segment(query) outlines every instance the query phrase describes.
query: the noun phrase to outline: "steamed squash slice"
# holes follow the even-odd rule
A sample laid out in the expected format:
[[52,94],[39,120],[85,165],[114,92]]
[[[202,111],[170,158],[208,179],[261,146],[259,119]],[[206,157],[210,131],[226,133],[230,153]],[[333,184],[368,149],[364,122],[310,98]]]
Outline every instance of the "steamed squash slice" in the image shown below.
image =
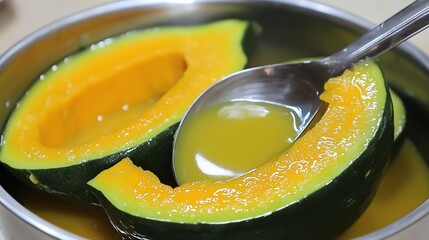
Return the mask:
[[0,154],[1,161],[10,170],[24,181],[38,188],[72,199],[94,201],[93,197],[87,190],[86,182],[124,157],[130,157],[139,165],[156,173],[166,183],[173,184],[174,180],[171,174],[165,174],[163,170],[171,165],[169,161],[174,132],[180,120],[189,106],[202,91],[221,78],[243,68],[247,61],[243,48],[245,37],[251,29],[248,22],[237,20],[225,20],[204,25],[183,27],[162,27],[127,33],[120,37],[106,40],[94,45],[89,49],[66,59],[41,77],[26,94],[15,109],[5,129]]
[[228,181],[215,183],[197,182],[186,184],[173,188],[160,182],[157,176],[151,172],[137,167],[127,159],[104,171],[89,182],[116,228],[128,239],[146,238],[161,239],[332,239],[350,226],[363,212],[373,197],[381,175],[389,160],[393,143],[393,119],[391,99],[382,75],[377,65],[371,62],[362,62],[339,77],[332,79],[326,84],[322,99],[329,103],[327,111],[318,123],[292,146],[289,152],[249,173]]
[[396,94],[394,90],[390,89],[390,93],[392,101],[394,116],[394,145],[392,155],[392,161],[394,161],[404,143],[406,134],[407,113],[405,107],[405,106],[401,98]]

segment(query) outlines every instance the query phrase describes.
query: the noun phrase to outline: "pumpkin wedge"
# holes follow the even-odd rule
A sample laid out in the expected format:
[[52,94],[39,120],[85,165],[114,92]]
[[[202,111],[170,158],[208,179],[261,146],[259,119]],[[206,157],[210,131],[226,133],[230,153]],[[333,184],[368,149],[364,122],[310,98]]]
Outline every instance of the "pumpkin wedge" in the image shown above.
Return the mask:
[[287,153],[253,171],[228,181],[212,183],[206,182],[195,182],[181,185],[175,188],[161,183],[156,175],[135,165],[127,159],[104,171],[89,182],[117,230],[122,233],[125,239],[147,238],[152,239],[332,239],[348,228],[363,212],[371,201],[381,176],[390,158],[393,144],[393,115],[391,98],[380,70],[374,62],[362,62],[338,77],[330,79],[321,98],[329,104],[327,111],[317,124],[296,142]]
[[405,136],[405,131],[407,119],[405,106],[402,100],[396,93],[394,90],[390,89],[390,93],[392,101],[394,112],[394,137],[395,141],[394,144],[394,151],[395,151],[400,148],[403,143]]
[[197,96],[208,87],[226,75],[242,69],[247,61],[243,46],[247,34],[251,32],[251,24],[245,21],[235,20],[225,20],[217,22],[196,26],[161,27],[130,32],[116,38],[109,39],[93,45],[87,50],[67,58],[40,77],[21,100],[8,121],[3,135],[0,156],[1,161],[10,171],[29,184],[46,191],[74,200],[95,202],[93,195],[88,192],[86,183],[100,172],[116,163],[125,157],[130,157],[138,165],[155,172],[164,183],[175,184],[171,174],[166,174],[164,169],[171,167],[170,157],[174,133],[184,113]]

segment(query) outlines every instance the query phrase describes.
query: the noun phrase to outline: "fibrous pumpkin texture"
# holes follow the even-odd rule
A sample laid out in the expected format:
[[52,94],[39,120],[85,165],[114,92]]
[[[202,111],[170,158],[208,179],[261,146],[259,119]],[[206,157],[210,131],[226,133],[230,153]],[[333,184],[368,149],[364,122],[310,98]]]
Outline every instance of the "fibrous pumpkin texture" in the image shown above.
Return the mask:
[[[164,182],[173,182],[172,178],[158,171],[171,165],[163,158],[169,158],[174,132],[184,113],[197,96],[208,87],[226,75],[242,69],[247,61],[243,48],[243,41],[250,28],[249,22],[237,20],[225,20],[204,25],[181,27],[161,27],[130,32],[116,38],[109,39],[93,45],[89,49],[69,57],[41,76],[21,100],[10,118],[4,131],[0,157],[1,161],[15,174],[26,182],[50,192],[68,195],[73,198],[86,188],[86,182],[104,169],[111,166],[124,157],[129,157],[145,168],[157,173]],[[87,191],[84,195],[91,196]]]
[[[314,127],[297,141],[287,153],[253,171],[231,180],[213,183],[207,182],[194,182],[173,188],[160,182],[156,175],[133,165],[131,161],[126,159],[100,174],[89,183],[105,204],[109,205],[109,211],[126,213],[132,218],[142,219],[142,226],[134,225],[134,229],[147,229],[151,221],[160,223],[173,222],[186,226],[186,224],[206,224],[215,228],[222,224],[225,229],[235,228],[237,222],[245,221],[247,234],[259,234],[269,232],[284,232],[288,221],[278,226],[273,222],[270,228],[262,227],[253,229],[249,222],[273,219],[283,213],[301,219],[310,209],[317,213],[324,204],[328,212],[336,212],[339,208],[347,212],[344,223],[338,222],[339,226],[330,227],[320,232],[320,236],[332,234],[356,218],[365,207],[390,155],[389,151],[393,142],[393,119],[390,99],[381,72],[373,62],[364,62],[355,66],[351,71],[347,70],[343,75],[329,80],[321,97],[325,101],[329,104],[326,113]],[[337,209],[328,209],[330,205],[322,201],[338,201]],[[332,190],[336,189],[345,195],[337,199]],[[307,230],[310,231],[318,217],[316,213],[315,221],[310,221]],[[366,188],[352,191],[356,184],[362,185]],[[198,232],[199,227],[195,227],[191,232]],[[342,204],[348,205],[346,210],[342,208]],[[288,236],[294,237],[294,230]],[[306,234],[304,230],[296,230]],[[302,212],[303,216],[297,217]]]

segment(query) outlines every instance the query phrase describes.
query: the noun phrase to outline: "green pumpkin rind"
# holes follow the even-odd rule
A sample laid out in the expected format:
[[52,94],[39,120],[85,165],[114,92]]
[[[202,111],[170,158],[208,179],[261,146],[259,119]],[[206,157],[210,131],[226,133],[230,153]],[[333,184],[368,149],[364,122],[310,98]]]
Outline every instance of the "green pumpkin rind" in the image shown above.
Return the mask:
[[[166,160],[171,159],[172,145],[175,133],[180,123],[176,123],[148,141],[144,142],[139,145],[125,151],[121,152],[105,157],[85,162],[80,164],[62,168],[45,169],[37,170],[19,170],[3,165],[16,176],[31,186],[35,187],[44,191],[58,196],[70,201],[97,204],[97,201],[92,193],[88,189],[87,181],[95,177],[99,172],[112,166],[122,159],[128,157],[133,160],[135,165],[144,166],[157,174],[163,183],[174,185],[175,181],[173,174],[165,172],[165,169],[172,169],[171,161]],[[79,177],[76,177],[77,173]]]
[[348,167],[328,184],[299,201],[291,204],[277,211],[258,217],[239,221],[220,223],[198,223],[194,224],[162,221],[137,217],[118,209],[110,203],[100,191],[94,188],[91,189],[100,201],[117,231],[121,233],[124,239],[139,239],[143,238],[152,239],[330,239],[334,238],[343,232],[355,222],[366,209],[374,196],[385,168],[390,160],[393,147],[394,132],[393,109],[391,99],[386,87],[386,101],[379,127],[373,139],[369,142],[365,151]]
[[390,93],[392,100],[394,116],[394,146],[392,156],[392,160],[393,162],[405,140],[406,131],[407,113],[403,102],[401,98],[396,94],[394,90],[390,89]]
[[[102,171],[112,166],[123,158],[128,157],[133,160],[134,164],[141,166],[154,172],[160,178],[162,182],[173,186],[176,185],[173,173],[168,173],[163,169],[171,169],[171,156],[174,134],[178,127],[179,123],[175,122],[165,126],[165,130],[148,140],[126,150],[96,159],[88,159],[75,165],[65,167],[51,168],[33,168],[29,169],[21,168],[14,168],[3,162],[2,163],[5,168],[22,181],[33,187],[58,196],[65,199],[75,202],[83,203],[98,204],[97,199],[93,196],[88,189],[87,182]],[[243,53],[247,56],[249,50],[254,39],[258,33],[257,25],[250,22],[242,21],[244,27],[237,30],[236,35],[231,37],[240,37],[241,44],[238,52]],[[229,20],[233,22],[238,20]],[[248,57],[244,60],[248,61]]]

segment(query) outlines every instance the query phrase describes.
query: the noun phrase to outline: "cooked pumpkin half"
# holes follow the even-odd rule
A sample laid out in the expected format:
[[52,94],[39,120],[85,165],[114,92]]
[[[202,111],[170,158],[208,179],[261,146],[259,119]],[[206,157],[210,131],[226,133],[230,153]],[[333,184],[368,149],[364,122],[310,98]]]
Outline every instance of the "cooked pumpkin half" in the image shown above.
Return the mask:
[[321,98],[329,104],[327,111],[317,124],[293,145],[291,149],[276,160],[268,163],[246,174],[228,181],[215,183],[203,182],[194,182],[173,188],[160,182],[157,176],[151,172],[137,167],[127,159],[104,171],[89,182],[115,226],[127,238],[131,239],[141,237],[160,239],[207,239],[332,239],[350,226],[363,212],[371,200],[383,171],[391,154],[393,142],[393,125],[392,102],[383,77],[377,65],[372,62],[362,62],[338,77],[330,79]]
[[394,113],[394,130],[395,146],[395,150],[402,144],[405,136],[406,118],[406,110],[404,104],[401,99],[395,92],[395,91],[391,89],[390,92],[391,97],[393,105]]
[[92,194],[87,191],[87,182],[99,173],[125,157],[130,157],[137,164],[156,173],[164,182],[173,184],[174,179],[171,173],[167,174],[163,170],[171,166],[170,159],[174,131],[188,107],[205,89],[221,78],[243,68],[247,60],[243,48],[245,37],[251,30],[249,22],[234,20],[225,20],[200,26],[174,27],[161,27],[132,32],[95,44],[89,49],[66,59],[41,77],[26,94],[16,108],[7,124],[4,132],[0,155],[1,161],[17,176],[32,185],[68,198],[95,200]]

